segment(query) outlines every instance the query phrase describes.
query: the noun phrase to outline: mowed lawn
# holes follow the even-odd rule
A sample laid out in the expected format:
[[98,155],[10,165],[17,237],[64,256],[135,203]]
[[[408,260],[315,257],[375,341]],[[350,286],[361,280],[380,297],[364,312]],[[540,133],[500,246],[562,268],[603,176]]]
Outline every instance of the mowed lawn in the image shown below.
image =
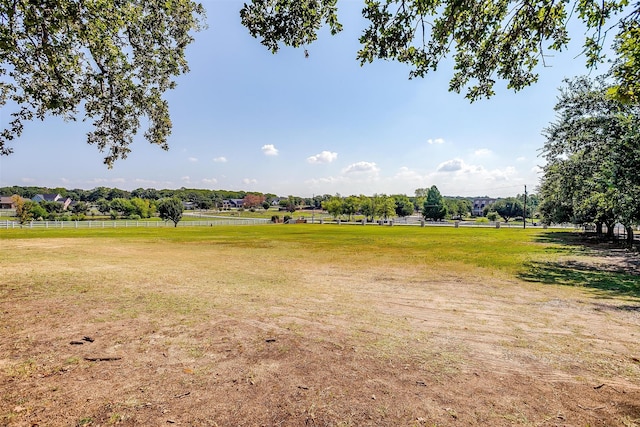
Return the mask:
[[587,245],[567,231],[478,228],[301,225],[43,230],[0,230],[0,425],[391,425],[640,425],[640,279],[637,255],[606,244]]

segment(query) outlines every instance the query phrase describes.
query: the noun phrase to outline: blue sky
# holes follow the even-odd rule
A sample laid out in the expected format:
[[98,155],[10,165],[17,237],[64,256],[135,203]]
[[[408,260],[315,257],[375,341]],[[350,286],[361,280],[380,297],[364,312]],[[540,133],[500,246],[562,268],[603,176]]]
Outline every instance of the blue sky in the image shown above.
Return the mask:
[[553,108],[562,79],[586,73],[577,34],[574,48],[547,59],[547,68],[541,68],[539,84],[516,93],[506,90],[504,82],[498,82],[495,97],[470,104],[462,95],[447,92],[452,63],[445,61],[438,71],[422,79],[408,80],[409,68],[400,64],[381,61],[361,67],[355,58],[362,28],[361,1],[339,1],[339,17],[344,26],[343,32],[333,37],[324,31],[317,42],[307,47],[310,56],[306,58],[302,49],[285,48],[273,56],[240,24],[239,13],[243,1],[204,1],[209,28],[195,35],[196,41],[187,49],[191,72],[178,78],[178,87],[168,94],[173,124],[168,153],[137,138],[127,159],[117,161],[112,170],[102,164],[103,154],[85,142],[88,127],[84,122],[68,123],[53,117],[26,125],[22,138],[12,143],[14,154],[0,158],[0,186],[25,185],[90,189],[101,185],[130,190],[137,188],[196,188],[259,191],[282,195],[310,196],[314,194],[413,194],[415,189],[435,185],[447,196],[508,196],[523,192],[525,184],[530,193],[538,186],[543,159],[538,156],[544,141],[541,132],[554,118]]

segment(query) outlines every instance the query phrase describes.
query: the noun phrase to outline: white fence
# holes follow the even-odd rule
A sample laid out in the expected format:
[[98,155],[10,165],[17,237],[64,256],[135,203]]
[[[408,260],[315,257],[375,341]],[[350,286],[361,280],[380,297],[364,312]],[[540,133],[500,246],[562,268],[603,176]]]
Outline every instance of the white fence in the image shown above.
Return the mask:
[[[120,220],[118,221],[32,221],[21,225],[15,221],[0,221],[0,229],[26,228],[29,229],[39,228],[52,229],[78,229],[125,228],[139,227],[150,228],[157,228],[174,227],[174,223],[170,221],[132,221]],[[227,219],[204,221],[180,221],[177,227],[193,227],[233,225],[248,225],[269,224],[271,220],[258,218],[240,218],[238,219]]]

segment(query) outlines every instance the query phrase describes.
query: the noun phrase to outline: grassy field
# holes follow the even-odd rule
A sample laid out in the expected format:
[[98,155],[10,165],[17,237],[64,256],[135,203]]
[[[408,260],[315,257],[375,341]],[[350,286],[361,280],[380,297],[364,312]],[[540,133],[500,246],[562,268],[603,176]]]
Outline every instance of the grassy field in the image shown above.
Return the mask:
[[638,425],[640,421],[640,277],[637,254],[604,245],[586,245],[572,233],[540,230],[338,226],[322,225],[223,227],[0,230],[0,326],[0,425],[250,425]]

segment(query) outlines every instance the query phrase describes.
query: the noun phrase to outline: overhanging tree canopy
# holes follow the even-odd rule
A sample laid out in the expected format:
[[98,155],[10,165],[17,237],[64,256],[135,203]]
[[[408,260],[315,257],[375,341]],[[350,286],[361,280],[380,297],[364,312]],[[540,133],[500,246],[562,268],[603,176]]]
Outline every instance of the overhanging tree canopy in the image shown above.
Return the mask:
[[[129,153],[129,146],[145,118],[149,123],[145,136],[148,141],[166,149],[171,127],[168,104],[162,95],[175,86],[174,77],[188,70],[184,53],[194,31],[202,27],[204,14],[203,6],[191,0],[14,0],[0,2],[0,108],[14,108],[9,125],[0,132],[0,155],[12,153],[11,141],[20,136],[26,122],[55,115],[71,120],[81,117],[93,121],[94,129],[88,135],[88,142],[106,152],[105,163],[109,166]],[[624,99],[636,101],[640,83],[640,27],[638,23],[640,2],[630,6],[628,0],[579,1],[531,0],[385,0],[381,1],[365,0],[362,14],[370,22],[360,38],[362,47],[356,56],[362,64],[379,59],[391,59],[412,66],[410,77],[421,77],[438,68],[446,56],[454,59],[454,71],[449,88],[456,92],[464,91],[470,100],[492,96],[495,80],[502,79],[515,91],[537,81],[536,65],[544,61],[546,53],[563,49],[569,41],[567,22],[572,14],[586,25],[585,51],[587,64],[599,63],[607,32],[615,28],[615,47],[618,56],[612,71],[619,84],[610,91]],[[320,28],[327,25],[334,34],[340,31],[337,0],[253,0],[240,10],[241,22],[274,53],[283,45],[298,47],[314,42]]]

